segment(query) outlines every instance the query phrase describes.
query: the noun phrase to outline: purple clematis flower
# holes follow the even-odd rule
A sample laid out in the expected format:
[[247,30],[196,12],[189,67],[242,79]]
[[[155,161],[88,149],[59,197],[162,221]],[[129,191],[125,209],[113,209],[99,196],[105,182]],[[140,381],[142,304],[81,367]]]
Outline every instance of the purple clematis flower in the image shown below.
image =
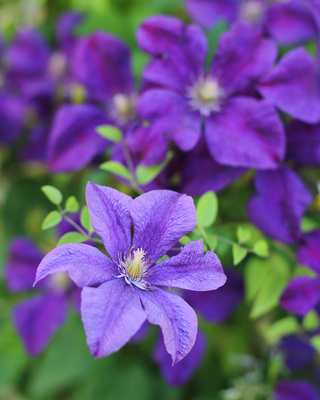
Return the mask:
[[319,274],[320,274],[320,229],[317,229],[303,234],[300,241],[298,248],[297,255],[298,262],[303,265],[307,266]]
[[312,200],[312,196],[298,176],[292,171],[284,167],[274,171],[258,171],[255,177],[255,186],[258,194],[252,197],[248,205],[248,214],[250,221],[265,233],[271,237],[289,244],[297,244],[301,236],[300,226],[302,217]]
[[285,139],[282,123],[274,108],[268,102],[243,94],[267,73],[275,61],[277,52],[275,44],[270,40],[264,39],[257,30],[242,24],[235,24],[230,31],[221,36],[216,54],[208,70],[204,68],[207,51],[207,43],[204,33],[199,27],[192,25],[186,26],[176,18],[161,16],[156,16],[145,20],[138,30],[137,37],[140,47],[152,57],[143,74],[148,89],[142,94],[137,104],[137,109],[142,120],[149,120],[153,138],[159,136],[159,146],[162,150],[163,137],[173,140],[181,150],[186,151],[193,149],[199,140],[203,129],[207,147],[213,159],[219,164],[236,167],[276,168],[284,157]]
[[288,368],[292,371],[299,371],[312,365],[316,359],[317,353],[314,347],[304,338],[299,337],[297,336],[291,335],[285,337],[281,339],[280,348],[284,357],[284,361],[287,368]]
[[281,0],[270,1],[266,0],[185,0],[186,8],[193,20],[207,28],[211,28],[220,20],[231,23],[239,20],[251,25],[261,28],[281,45],[291,45],[310,40],[316,37],[319,33],[318,22],[319,15],[319,10],[308,1],[294,0],[285,1]]
[[319,395],[312,385],[305,381],[283,381],[276,386],[275,391],[275,399],[278,400],[319,400]]
[[[67,315],[67,305],[70,299],[78,311],[80,304],[80,293],[79,289],[75,287],[66,274],[61,273],[48,278],[41,282],[38,293],[30,298],[24,299],[14,306],[13,313],[13,322],[22,340],[25,347],[29,354],[34,356],[40,353],[46,346],[51,338],[64,322]],[[21,237],[13,239],[10,247],[8,264],[5,270],[5,277],[9,289],[13,292],[21,293],[32,289],[34,279],[37,267],[43,257],[43,253],[28,239]]]
[[[146,320],[161,327],[166,348],[175,364],[186,356],[194,345],[197,331],[197,318],[192,308],[177,295],[164,291],[160,286],[166,286],[199,291],[215,290],[226,282],[219,258],[209,250],[203,258],[203,245],[201,241],[188,243],[178,255],[156,263],[160,258],[168,252],[182,236],[193,230],[196,224],[195,209],[192,198],[170,191],[151,191],[134,199],[111,188],[87,183],[87,201],[94,229],[101,239],[110,258],[95,248],[84,244],[69,244],[60,246],[49,253],[40,263],[37,273],[36,282],[55,272],[67,272],[76,285],[83,288],[82,293],[81,312],[89,348],[94,357],[106,356],[118,350],[132,338]],[[132,225],[134,229],[132,238]]]
[[130,50],[122,41],[111,35],[101,32],[96,32],[78,41],[74,47],[73,72],[75,80],[80,84],[84,93],[84,104],[73,104],[63,105],[59,110],[54,121],[49,140],[49,167],[54,172],[65,172],[79,169],[85,166],[97,155],[102,153],[110,143],[97,134],[96,129],[99,125],[112,125],[121,129],[125,134],[136,126],[137,122],[135,107],[136,97],[131,69]]

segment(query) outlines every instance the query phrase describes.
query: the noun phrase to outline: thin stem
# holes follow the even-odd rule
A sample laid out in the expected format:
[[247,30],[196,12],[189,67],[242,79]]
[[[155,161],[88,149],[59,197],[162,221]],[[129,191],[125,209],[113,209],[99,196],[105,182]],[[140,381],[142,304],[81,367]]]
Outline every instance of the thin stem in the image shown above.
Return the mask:
[[137,181],[136,179],[135,170],[133,162],[129,149],[125,140],[122,140],[121,144],[122,144],[123,151],[125,159],[127,165],[132,178],[131,183],[131,187],[138,193],[143,194],[144,192],[139,186]]
[[71,225],[80,232],[83,236],[87,237],[91,238],[90,237],[87,232],[84,231],[79,225],[66,215],[66,212],[63,210],[62,210],[60,205],[58,205],[58,209],[62,217]]

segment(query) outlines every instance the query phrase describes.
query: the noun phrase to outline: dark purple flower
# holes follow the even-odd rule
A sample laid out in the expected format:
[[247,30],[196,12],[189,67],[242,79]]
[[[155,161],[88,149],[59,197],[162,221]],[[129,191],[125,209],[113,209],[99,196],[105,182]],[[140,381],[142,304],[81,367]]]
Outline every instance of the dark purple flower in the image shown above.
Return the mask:
[[159,366],[162,374],[168,383],[172,386],[178,386],[184,384],[195,372],[199,366],[205,354],[206,346],[206,339],[204,334],[199,329],[196,339],[195,343],[193,347],[189,353],[182,361],[175,365],[172,365],[172,361],[170,356],[167,352],[163,339],[159,335],[154,351],[153,357]]
[[[64,322],[67,314],[67,304],[70,297],[75,303],[76,308],[79,302],[79,292],[65,274],[58,274],[58,275],[50,277],[41,282],[38,293],[30,298],[21,301],[13,307],[13,321],[26,349],[30,355],[36,355],[42,351],[48,343],[51,338]],[[8,264],[5,270],[6,281],[9,289],[13,292],[23,292],[32,289],[37,267],[43,257],[43,253],[28,239],[21,237],[13,240],[10,247]]]
[[298,176],[292,171],[284,167],[274,171],[258,171],[255,177],[255,186],[257,191],[257,195],[253,196],[248,205],[248,213],[250,221],[255,224],[258,228],[271,237],[289,244],[296,244],[301,236],[300,226],[302,217],[312,200],[312,196]]
[[300,241],[298,248],[297,255],[298,262],[301,264],[309,267],[319,274],[320,274],[320,230],[318,229],[303,234]]
[[9,94],[2,92],[0,92],[0,145],[4,144],[5,145],[11,144],[17,140],[21,133],[25,117],[25,107],[23,103],[20,99]]
[[280,348],[284,357],[284,361],[286,366],[292,371],[298,371],[311,365],[314,361],[316,357],[317,353],[313,346],[306,340],[296,336],[287,336],[281,339]]
[[278,400],[319,400],[319,395],[311,384],[305,381],[283,381],[276,386],[275,391],[275,399]]
[[[82,296],[81,312],[89,348],[95,357],[106,356],[118,350],[132,338],[146,320],[161,327],[166,348],[175,363],[184,358],[194,345],[197,331],[197,320],[195,312],[186,302],[176,295],[165,291],[158,286],[166,286],[199,291],[216,289],[224,284],[226,279],[217,256],[209,250],[203,258],[203,245],[201,241],[188,243],[178,255],[156,263],[184,235],[193,230],[196,224],[195,208],[191,198],[171,191],[151,191],[134,199],[113,189],[88,183],[87,190],[87,202],[95,231],[100,236],[110,258],[95,248],[84,244],[69,244],[60,246],[49,253],[42,261],[38,269],[36,282],[53,273],[66,271],[77,286],[83,287]],[[132,224],[134,231],[132,239]]]
[[218,0],[185,0],[187,10],[192,18],[197,22],[207,28],[211,28],[220,20],[230,23],[240,20],[248,24],[260,27],[280,44],[285,45],[291,45],[310,40],[316,37],[319,33],[318,20],[320,13],[318,9],[310,5],[308,1],[293,0],[289,1],[276,0],[271,2],[263,0],[226,0],[222,1]]
[[215,161],[221,164],[236,167],[276,168],[284,156],[285,139],[282,124],[275,110],[269,103],[246,96],[242,93],[265,75],[275,61],[277,50],[273,42],[262,38],[261,34],[249,26],[238,24],[234,25],[231,31],[221,35],[217,52],[208,71],[204,69],[205,58],[207,53],[207,41],[201,29],[193,25],[185,26],[180,20],[170,17],[157,16],[147,19],[138,30],[137,36],[140,47],[152,56],[151,60],[144,71],[143,76],[149,87],[141,96],[137,104],[137,108],[141,119],[150,121],[151,136],[161,135],[172,140],[184,151],[191,151],[199,141],[204,123],[204,134],[209,152]]
[[305,276],[300,276],[292,279],[287,286],[281,296],[280,301],[280,305],[285,309],[291,312],[301,315],[306,315],[310,311],[316,306],[320,299],[320,278],[317,279]]

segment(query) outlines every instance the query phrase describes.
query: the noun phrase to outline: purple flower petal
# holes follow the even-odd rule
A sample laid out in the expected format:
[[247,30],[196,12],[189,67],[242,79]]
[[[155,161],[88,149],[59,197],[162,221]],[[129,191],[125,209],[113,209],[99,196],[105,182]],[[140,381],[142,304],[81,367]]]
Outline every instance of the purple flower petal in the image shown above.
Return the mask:
[[131,64],[129,48],[119,39],[103,32],[96,32],[78,42],[75,49],[74,58],[74,73],[77,79],[88,88],[89,94],[99,101],[103,102],[110,101],[115,94],[130,94],[133,90],[133,78],[131,72]]
[[317,354],[316,350],[314,348],[310,343],[307,338],[300,338],[296,336],[287,336],[281,339],[280,349],[283,354],[284,358],[285,365],[292,371],[298,371],[303,369],[311,365],[314,361]]
[[320,121],[320,80],[315,63],[312,56],[303,48],[298,48],[291,51],[284,56],[277,65],[263,80],[258,87],[259,92],[269,101],[281,110],[291,116],[307,123],[316,123]]
[[19,292],[30,289],[32,288],[35,277],[37,267],[43,257],[42,252],[35,246],[33,242],[26,238],[20,237],[21,238],[16,238],[11,242],[9,252],[9,260],[5,271],[6,281],[10,290],[14,292]]
[[315,389],[314,389],[312,385],[305,381],[283,381],[276,386],[275,391],[275,400],[319,400],[319,396]]
[[263,169],[276,168],[284,158],[285,144],[285,137],[283,127],[281,121],[273,107],[265,101],[259,101],[252,98],[244,97],[236,97],[229,100],[220,113],[213,114],[207,119],[205,129],[206,139],[209,151],[214,159],[221,164],[237,167],[258,168]]
[[178,386],[183,384],[187,382],[192,376],[196,371],[200,364],[205,354],[206,346],[206,338],[204,334],[199,329],[197,336],[194,346],[188,355],[176,365],[172,366],[172,361],[170,356],[167,352],[163,340],[163,338],[159,336],[155,347],[153,358],[158,364],[160,368],[162,374],[168,383],[172,386]]
[[151,293],[142,291],[138,292],[147,316],[148,321],[152,324],[159,325],[162,331],[165,346],[168,353],[172,356],[173,365],[182,360],[190,351],[195,343],[197,332],[197,317],[193,309],[181,298],[174,294],[166,292],[164,290],[154,287]]
[[305,315],[316,306],[320,299],[320,280],[309,277],[303,276],[294,278],[289,282],[282,295],[280,301],[280,305],[285,309],[293,313],[301,315]]
[[137,36],[138,43],[142,49],[154,57],[148,65],[143,73],[144,80],[157,86],[162,86],[184,91],[184,86],[191,83],[192,78],[197,77],[203,70],[205,60],[208,48],[206,38],[202,29],[194,25],[189,25],[185,27],[182,21],[173,17],[163,16],[154,16],[145,20],[138,29]]
[[208,250],[204,256],[204,249],[202,241],[188,243],[181,251],[178,255],[162,261],[158,263],[148,279],[151,285],[172,287],[197,291],[204,291],[215,290],[226,283],[226,277],[223,271],[220,261],[214,252]]
[[295,161],[301,166],[315,166],[320,165],[320,124],[315,125],[311,125],[303,123],[299,121],[294,121],[287,126],[287,139],[288,143],[287,148],[287,158]]
[[105,149],[109,142],[96,133],[96,126],[107,124],[107,121],[104,112],[95,106],[87,105],[65,105],[60,108],[55,117],[49,139],[48,147],[49,168],[54,172],[67,172],[80,169],[90,162],[96,154],[101,154]]
[[186,8],[193,20],[202,25],[206,28],[212,28],[215,24],[221,20],[223,20],[230,23],[236,19],[238,10],[238,4],[237,0],[185,0]]
[[223,88],[227,88],[228,93],[232,93],[241,91],[260,79],[268,72],[276,60],[277,54],[277,48],[274,42],[268,39],[263,38],[262,34],[257,29],[245,24],[238,23],[233,25],[232,29],[222,35],[219,41],[218,48],[213,60],[210,70],[213,75],[217,76]]
[[115,280],[105,283],[97,288],[84,288],[82,292],[81,314],[87,338],[87,343],[94,358],[105,357],[118,350],[123,346],[135,335],[146,319],[146,315],[141,305],[137,292],[122,279],[115,279]]
[[66,297],[62,294],[46,294],[24,300],[15,306],[13,312],[13,319],[17,330],[22,339],[26,349],[30,355],[36,355],[42,351],[48,343],[51,338],[58,329],[65,321],[67,309]]
[[298,240],[300,236],[300,225],[303,214],[311,202],[313,198],[298,176],[293,172],[286,168],[281,168],[275,171],[260,171],[256,174],[255,183],[258,195],[252,197],[248,205],[248,212],[249,218],[258,228],[271,237],[282,241],[289,244],[295,244]]
[[100,285],[101,283],[112,280],[118,271],[116,265],[105,255],[96,248],[89,245],[73,243],[62,245],[54,249],[45,256],[38,267],[35,284],[40,280],[51,274],[59,272],[68,272],[71,279],[79,287]]
[[73,12],[66,12],[59,18],[57,22],[56,33],[60,46],[63,50],[65,54],[71,57],[73,49],[77,42],[77,38],[74,33],[75,28],[83,21],[83,15],[79,13]]
[[22,131],[25,111],[23,103],[18,99],[4,93],[0,93],[0,144],[11,144],[16,141]]
[[270,36],[274,38],[276,41],[282,45],[291,45],[310,40],[318,34],[318,31],[316,23],[311,12],[303,2],[295,1],[289,1],[284,3],[274,4],[268,10],[266,18],[266,29]]
[[240,274],[233,270],[226,268],[225,270],[227,279],[226,283],[220,289],[207,292],[196,292],[186,291],[184,294],[184,299],[205,319],[213,323],[219,323],[225,320],[233,313],[235,309],[243,299],[244,293],[244,289],[243,280]]
[[301,237],[301,240],[298,246],[297,257],[299,263],[307,266],[311,268],[315,271],[320,274],[320,229],[303,234]]
[[183,236],[193,230],[196,224],[196,216],[194,203],[191,197],[167,190],[155,190],[144,194],[133,200],[130,210],[134,227],[133,245],[137,248],[143,248],[146,252],[148,257],[150,257],[153,264],[158,260]]
[[111,258],[117,261],[119,253],[123,253],[129,250],[131,246],[131,231],[132,221],[130,213],[130,207],[132,203],[132,199],[131,197],[112,188],[96,185],[88,181],[86,193],[86,198],[94,229],[101,238],[106,249]]
[[247,170],[243,168],[237,168],[220,165],[214,161],[205,147],[201,145],[196,147],[193,151],[187,153],[183,162],[182,167],[180,167],[182,176],[181,179],[181,185],[179,189],[180,192],[193,196],[200,196],[210,190],[218,192],[245,173]]
[[184,96],[169,90],[163,89],[151,89],[142,94],[137,104],[137,108],[141,118],[150,121],[151,129],[156,131],[163,135],[165,134],[170,138],[175,141],[178,146],[184,151],[189,151],[196,145],[200,137],[201,129],[201,118],[200,114],[191,110]]

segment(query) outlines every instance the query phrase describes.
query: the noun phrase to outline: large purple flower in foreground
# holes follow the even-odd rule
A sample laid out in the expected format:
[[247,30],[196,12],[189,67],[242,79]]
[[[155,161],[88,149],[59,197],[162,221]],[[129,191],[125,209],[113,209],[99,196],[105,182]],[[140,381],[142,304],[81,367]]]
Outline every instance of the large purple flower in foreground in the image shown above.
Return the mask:
[[66,244],[55,249],[44,258],[38,268],[36,282],[52,273],[66,271],[75,284],[83,288],[82,295],[81,313],[87,337],[87,342],[92,354],[96,357],[106,356],[118,350],[132,338],[146,320],[161,327],[166,348],[175,363],[184,358],[194,345],[197,332],[197,318],[193,309],[180,297],[160,288],[164,286],[199,291],[207,291],[216,289],[224,284],[226,280],[219,258],[209,250],[203,258],[203,245],[202,241],[188,243],[177,256],[156,263],[163,256],[171,249],[182,236],[193,230],[196,224],[196,214],[192,198],[168,190],[148,192],[134,199],[114,189],[88,183],[87,190],[87,202],[95,231],[100,237],[110,258],[95,248],[84,244]]
[[276,60],[277,50],[272,40],[264,39],[260,33],[253,28],[240,24],[235,24],[230,31],[221,36],[217,51],[208,70],[205,70],[205,60],[208,48],[206,37],[199,27],[193,25],[185,26],[179,19],[163,16],[154,16],[144,21],[138,30],[137,37],[140,47],[152,57],[142,76],[149,87],[138,100],[137,107],[141,119],[150,121],[150,135],[156,137],[159,145],[154,147],[154,151],[163,147],[163,137],[173,140],[182,151],[189,151],[195,147],[203,131],[209,153],[217,163],[234,167],[254,167],[263,169],[276,168],[284,156],[285,138],[282,124],[278,115],[270,103],[249,95],[254,84],[263,78]]
[[[65,274],[59,274],[48,278],[41,282],[38,293],[34,296],[23,300],[14,306],[13,313],[13,321],[26,349],[30,355],[36,355],[42,351],[54,334],[65,321],[67,314],[67,303],[71,299],[78,310],[80,301],[79,290],[73,284]],[[43,253],[30,240],[23,237],[14,238],[10,246],[9,259],[5,272],[6,282],[11,292],[21,293],[32,289],[37,266],[43,257]]]

